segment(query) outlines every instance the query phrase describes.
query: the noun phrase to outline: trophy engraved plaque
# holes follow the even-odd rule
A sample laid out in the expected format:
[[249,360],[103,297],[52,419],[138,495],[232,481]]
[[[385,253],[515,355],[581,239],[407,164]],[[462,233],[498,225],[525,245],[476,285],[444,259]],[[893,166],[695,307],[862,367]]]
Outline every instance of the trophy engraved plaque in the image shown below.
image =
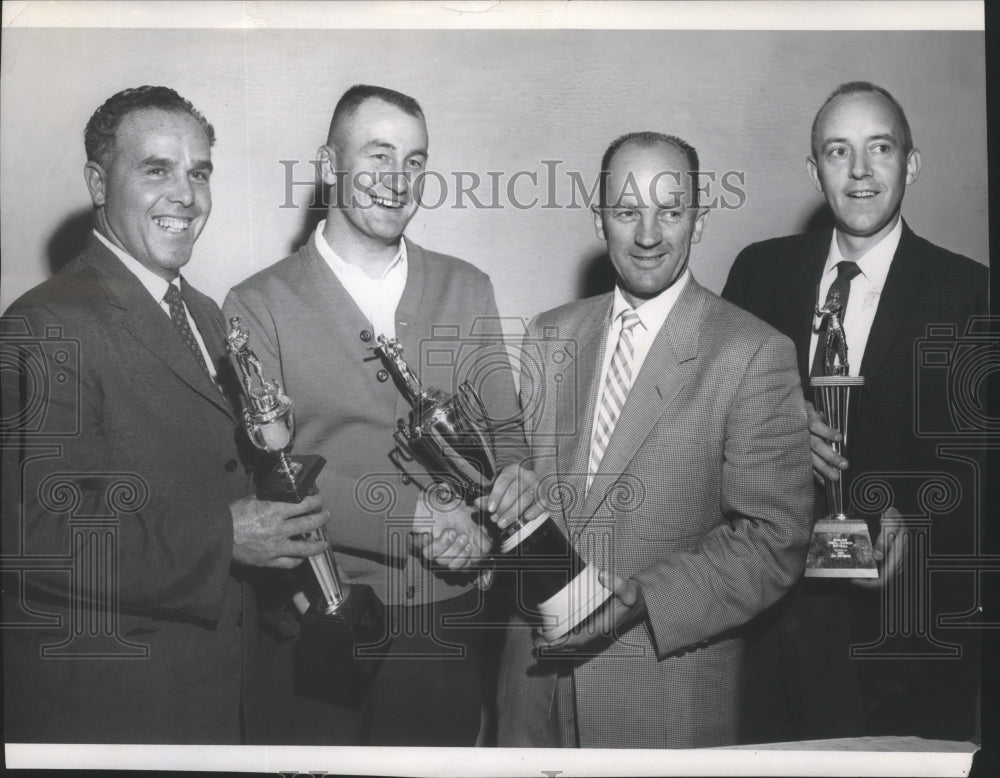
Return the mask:
[[[384,607],[368,584],[344,584],[329,544],[324,552],[308,558],[314,577],[313,588],[300,610],[301,636],[295,650],[294,684],[297,692],[321,699],[344,699],[359,694],[363,679],[378,664],[371,661],[359,662],[354,659],[354,644],[378,642],[384,634]],[[260,360],[249,346],[249,333],[238,316],[230,318],[227,348],[238,366],[246,400],[242,421],[250,442],[260,451],[275,457],[277,461],[258,481],[258,495],[261,499],[296,503],[317,492],[314,482],[327,461],[322,456],[292,456],[288,454],[294,439],[294,407],[278,379],[264,380]],[[311,541],[327,541],[325,528],[321,527],[302,537]]]
[[[849,516],[845,511],[844,478],[840,477],[835,481],[825,480],[827,512],[814,526],[806,561],[805,576],[827,578],[878,578],[878,572],[873,556],[873,547],[867,524],[863,519]],[[850,410],[864,384],[864,377],[849,375],[846,338],[842,322],[843,307],[838,291],[832,291],[824,307],[816,306],[816,314],[821,317],[821,331],[825,328],[826,337],[818,340],[817,349],[824,349],[822,360],[824,375],[810,378],[816,410],[823,414],[827,424],[841,433],[843,440],[831,444],[836,452],[846,457],[848,444],[848,421]]]
[[[402,346],[380,334],[375,350],[412,407],[408,419],[399,419],[394,437],[403,452],[421,463],[435,480],[447,484],[456,495],[469,502],[489,493],[499,473],[494,447],[495,431],[480,396],[471,384],[463,382],[453,396],[435,388],[424,388],[402,357]],[[491,557],[498,567],[523,571],[527,584],[529,604],[537,609],[542,619],[539,632],[549,642],[562,638],[583,622],[611,596],[611,591],[598,581],[598,569],[583,560],[547,512],[532,520],[510,524],[500,534],[499,552]]]

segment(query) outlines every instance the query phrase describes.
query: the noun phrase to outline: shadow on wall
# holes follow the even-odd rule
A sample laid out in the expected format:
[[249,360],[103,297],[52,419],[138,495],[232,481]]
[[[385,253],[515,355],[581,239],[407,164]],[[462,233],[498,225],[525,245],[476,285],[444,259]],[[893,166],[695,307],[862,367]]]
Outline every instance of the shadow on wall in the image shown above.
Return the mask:
[[57,272],[80,253],[94,225],[93,209],[89,207],[80,210],[65,218],[52,235],[47,246],[49,269],[52,274]]
[[296,251],[307,242],[318,225],[326,216],[329,191],[317,174],[309,204],[304,209],[304,216],[299,231],[290,243],[287,253],[290,254]]

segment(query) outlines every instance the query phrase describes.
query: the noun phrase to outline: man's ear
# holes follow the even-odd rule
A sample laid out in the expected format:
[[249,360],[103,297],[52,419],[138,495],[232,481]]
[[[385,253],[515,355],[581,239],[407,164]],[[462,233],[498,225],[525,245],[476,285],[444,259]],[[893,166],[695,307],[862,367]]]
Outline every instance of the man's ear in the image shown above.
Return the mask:
[[88,161],[85,165],[84,171],[85,179],[94,207],[99,208],[104,206],[106,201],[106,174],[100,164],[94,161]]
[[906,185],[909,186],[917,180],[921,168],[922,162],[920,153],[918,148],[913,147],[907,156],[906,166],[907,170],[906,181]]
[[823,193],[822,185],[818,173],[817,163],[814,157],[810,155],[810,156],[806,158],[806,165],[808,174],[815,188],[821,193]]
[[697,211],[694,221],[692,231],[691,244],[698,243],[701,239],[704,226],[709,211],[709,207],[700,207]]
[[317,159],[320,164],[320,171],[323,183],[329,186],[337,184],[337,177],[336,173],[337,169],[336,153],[334,147],[328,143],[320,146],[317,152]]
[[599,239],[606,240],[606,237],[604,229],[602,210],[599,206],[593,206],[591,207],[596,233]]

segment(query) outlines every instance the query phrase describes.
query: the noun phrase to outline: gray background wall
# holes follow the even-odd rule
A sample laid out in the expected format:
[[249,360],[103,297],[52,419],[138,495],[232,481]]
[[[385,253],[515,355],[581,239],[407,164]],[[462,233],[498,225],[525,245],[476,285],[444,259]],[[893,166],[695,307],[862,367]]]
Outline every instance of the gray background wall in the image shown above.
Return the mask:
[[[219,302],[233,284],[286,255],[300,242],[309,218],[310,187],[293,187],[294,208],[286,208],[285,160],[298,160],[293,177],[306,180],[338,95],[355,82],[379,83],[414,95],[428,116],[431,167],[450,183],[447,204],[418,212],[407,234],[429,248],[463,257],[492,275],[503,315],[522,318],[602,288],[601,249],[587,210],[577,207],[515,209],[505,196],[506,183],[515,171],[536,171],[538,187],[522,178],[514,193],[522,200],[547,197],[545,160],[558,160],[556,202],[570,202],[569,170],[592,182],[604,147],[616,134],[637,129],[658,129],[681,135],[697,146],[707,171],[743,171],[747,198],[741,209],[713,211],[691,261],[695,276],[718,291],[738,250],[750,242],[825,222],[825,211],[805,172],[810,122],[824,96],[843,80],[873,79],[894,93],[907,110],[925,166],[905,200],[903,214],[920,235],[985,263],[988,258],[984,36],[979,32],[439,31],[6,29],[3,33],[0,132],[0,203],[2,207],[0,309],[45,277],[75,247],[88,224],[89,201],[83,179],[83,128],[93,109],[118,89],[146,83],[170,84],[200,108],[216,126],[214,210],[185,275]],[[454,172],[503,173],[500,209],[455,208]],[[489,199],[485,183],[475,193]]]

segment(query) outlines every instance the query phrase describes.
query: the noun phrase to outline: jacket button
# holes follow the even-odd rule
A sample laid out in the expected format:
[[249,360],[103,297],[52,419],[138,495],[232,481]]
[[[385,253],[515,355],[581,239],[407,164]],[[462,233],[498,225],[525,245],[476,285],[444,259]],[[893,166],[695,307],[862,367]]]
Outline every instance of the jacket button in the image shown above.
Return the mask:
[[372,338],[372,332],[366,329],[360,332],[360,339],[364,342],[369,342]]
[[228,472],[235,472],[238,467],[238,463],[236,459],[229,459],[225,464],[225,470]]
[[376,377],[379,382],[386,382],[389,377],[388,371],[381,369],[377,371]]
[[244,623],[244,617],[243,613],[237,614],[235,622],[237,627],[242,627]]
[[406,597],[409,599],[414,599],[416,592],[416,587],[412,584],[406,587]]

